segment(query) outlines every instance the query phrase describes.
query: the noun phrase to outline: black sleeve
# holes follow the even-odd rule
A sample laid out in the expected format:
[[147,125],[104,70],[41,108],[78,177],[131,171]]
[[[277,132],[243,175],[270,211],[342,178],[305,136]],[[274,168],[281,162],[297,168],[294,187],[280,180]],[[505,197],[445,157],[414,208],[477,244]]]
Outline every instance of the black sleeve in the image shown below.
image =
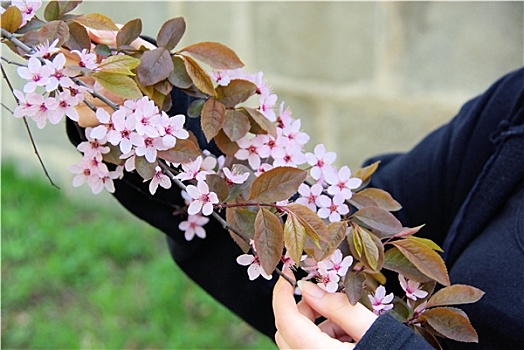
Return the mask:
[[373,349],[374,350],[434,350],[433,347],[411,329],[399,322],[393,317],[386,313],[377,318],[376,320],[364,335],[364,336],[357,344],[355,350]]

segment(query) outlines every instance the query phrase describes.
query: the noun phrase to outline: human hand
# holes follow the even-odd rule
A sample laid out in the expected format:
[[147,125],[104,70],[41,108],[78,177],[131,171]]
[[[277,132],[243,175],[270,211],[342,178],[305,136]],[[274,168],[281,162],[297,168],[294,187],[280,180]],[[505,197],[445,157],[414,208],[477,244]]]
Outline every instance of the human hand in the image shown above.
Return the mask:
[[[297,305],[293,295],[294,289],[287,281],[280,277],[275,286],[273,293],[273,308],[277,330],[275,340],[280,349],[312,349],[316,348],[329,349],[354,349],[357,343],[377,318],[375,314],[359,303],[352,307],[345,295],[341,293],[327,293],[311,282],[299,281],[299,287],[302,293],[302,299]],[[328,319],[317,326],[314,322],[320,315]],[[293,277],[288,269],[287,275]]]

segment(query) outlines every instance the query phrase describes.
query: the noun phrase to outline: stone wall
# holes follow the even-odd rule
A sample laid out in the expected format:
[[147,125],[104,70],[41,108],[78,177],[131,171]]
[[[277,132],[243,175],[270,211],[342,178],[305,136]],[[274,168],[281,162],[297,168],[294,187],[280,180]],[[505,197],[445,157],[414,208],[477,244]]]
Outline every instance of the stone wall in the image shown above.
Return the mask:
[[[234,49],[244,61],[248,72],[262,71],[281,100],[291,107],[296,118],[301,118],[303,127],[312,137],[310,144],[324,143],[328,149],[338,152],[338,165],[346,164],[355,170],[365,158],[378,153],[408,150],[429,131],[449,120],[466,100],[482,92],[499,76],[523,65],[523,2],[204,2],[88,2],[80,5],[84,12],[101,12],[120,22],[139,17],[143,19],[144,33],[154,36],[165,20],[178,16],[186,17],[187,29],[182,45],[202,41],[219,41]],[[71,188],[67,165],[78,161],[79,155],[68,145],[62,126],[49,127],[42,131],[31,125],[42,155],[55,179],[67,190]],[[2,109],[2,159],[16,159],[21,168],[32,171],[40,169],[20,120],[15,120]],[[4,83],[2,98],[9,105],[13,105]]]

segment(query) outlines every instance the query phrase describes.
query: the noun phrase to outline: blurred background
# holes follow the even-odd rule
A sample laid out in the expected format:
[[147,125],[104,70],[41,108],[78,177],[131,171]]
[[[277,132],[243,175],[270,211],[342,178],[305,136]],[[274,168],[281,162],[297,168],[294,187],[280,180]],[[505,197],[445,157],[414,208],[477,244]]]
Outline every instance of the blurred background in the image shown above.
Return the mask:
[[[378,153],[409,150],[427,133],[452,118],[464,102],[481,93],[496,79],[524,64],[524,4],[519,2],[155,2],[87,1],[73,13],[101,12],[120,23],[139,17],[143,23],[143,34],[155,37],[163,21],[178,16],[186,17],[187,29],[181,45],[204,41],[218,41],[234,49],[246,64],[246,72],[261,71],[276,93],[302,122],[303,130],[311,135],[310,148],[319,142],[338,154],[337,163],[355,169],[367,158]],[[169,259],[162,235],[122,210],[108,194],[94,195],[87,188],[73,189],[67,167],[81,158],[68,142],[62,124],[39,130],[30,122],[37,145],[52,178],[61,188],[60,192],[49,185],[34,154],[22,122],[13,118],[2,108],[2,348],[268,348],[272,341],[259,335],[214,301],[184,276]],[[13,97],[2,82],[2,102],[13,108]]]

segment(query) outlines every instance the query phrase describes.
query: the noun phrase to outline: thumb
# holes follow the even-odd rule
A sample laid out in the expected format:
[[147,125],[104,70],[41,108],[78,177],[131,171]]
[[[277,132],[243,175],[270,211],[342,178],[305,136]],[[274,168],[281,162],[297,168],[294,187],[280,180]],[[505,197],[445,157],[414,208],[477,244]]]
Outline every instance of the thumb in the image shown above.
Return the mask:
[[345,294],[341,293],[328,293],[313,283],[305,281],[299,281],[298,285],[302,293],[302,299],[306,302],[317,312],[336,324],[350,336],[357,341],[359,341],[377,318],[375,314],[359,303],[353,306],[349,302]]

